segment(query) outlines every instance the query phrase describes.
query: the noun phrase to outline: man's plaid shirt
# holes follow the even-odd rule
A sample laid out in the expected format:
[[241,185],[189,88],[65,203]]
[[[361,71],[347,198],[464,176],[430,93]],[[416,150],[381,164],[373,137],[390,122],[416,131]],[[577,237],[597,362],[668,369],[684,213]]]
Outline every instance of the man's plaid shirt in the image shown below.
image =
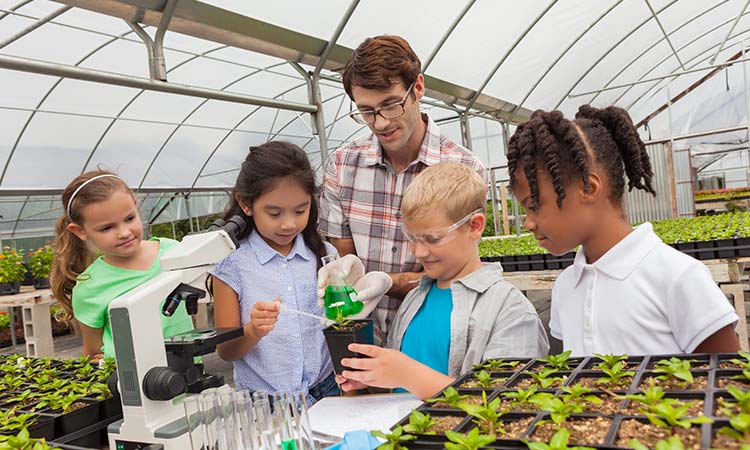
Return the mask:
[[[486,182],[488,169],[470,151],[442,135],[438,126],[424,113],[423,118],[427,123],[427,131],[418,156],[402,173],[396,173],[383,157],[381,147],[375,135],[371,133],[339,148],[330,155],[326,163],[320,209],[320,230],[323,235],[332,238],[346,238],[353,239],[357,255],[363,262],[367,271],[381,271],[389,273],[418,272],[423,269],[411,252],[400,227],[401,220],[400,211],[402,196],[413,178],[425,168],[442,161],[455,161],[472,167]],[[402,300],[385,296],[373,314],[376,344],[385,343],[389,326]]]

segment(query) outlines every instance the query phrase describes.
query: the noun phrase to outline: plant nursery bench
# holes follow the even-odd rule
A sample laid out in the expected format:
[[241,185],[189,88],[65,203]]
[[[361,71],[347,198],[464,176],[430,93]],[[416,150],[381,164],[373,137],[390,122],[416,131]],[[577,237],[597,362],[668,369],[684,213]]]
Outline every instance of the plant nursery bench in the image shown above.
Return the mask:
[[52,330],[50,319],[50,306],[56,302],[49,288],[37,290],[32,287],[22,286],[20,293],[0,297],[0,308],[7,308],[9,314],[12,345],[16,345],[14,307],[22,307],[22,320],[25,339],[27,356],[39,357],[46,356],[54,356],[54,350]]

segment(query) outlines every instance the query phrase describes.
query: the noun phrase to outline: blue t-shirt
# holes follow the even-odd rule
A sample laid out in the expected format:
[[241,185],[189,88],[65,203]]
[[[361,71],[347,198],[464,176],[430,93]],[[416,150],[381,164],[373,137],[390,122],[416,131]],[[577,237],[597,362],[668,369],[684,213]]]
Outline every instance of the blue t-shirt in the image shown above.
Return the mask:
[[453,306],[451,288],[442,289],[434,282],[420,308],[408,326],[402,340],[401,351],[411,358],[447,376],[449,368],[450,338],[451,334],[451,315]]

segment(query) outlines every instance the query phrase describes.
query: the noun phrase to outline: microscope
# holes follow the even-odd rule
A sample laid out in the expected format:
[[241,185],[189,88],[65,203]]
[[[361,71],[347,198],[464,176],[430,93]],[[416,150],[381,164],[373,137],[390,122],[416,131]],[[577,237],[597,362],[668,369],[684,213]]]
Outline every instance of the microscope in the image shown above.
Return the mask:
[[204,288],[207,272],[237,248],[237,236],[248,226],[242,216],[235,216],[227,220],[217,220],[206,232],[187,236],[176,246],[163,255],[161,262],[162,273],[148,282],[115,299],[109,306],[110,319],[117,362],[117,382],[124,418],[109,425],[109,448],[115,450],[185,450],[191,447],[188,425],[181,402],[184,395],[196,394],[206,389],[223,385],[223,377],[203,373],[202,364],[196,362],[194,357],[214,352],[218,344],[242,336],[243,328],[195,330],[164,339],[159,315],[171,316],[182,302],[191,316],[197,312],[198,300],[206,295]]

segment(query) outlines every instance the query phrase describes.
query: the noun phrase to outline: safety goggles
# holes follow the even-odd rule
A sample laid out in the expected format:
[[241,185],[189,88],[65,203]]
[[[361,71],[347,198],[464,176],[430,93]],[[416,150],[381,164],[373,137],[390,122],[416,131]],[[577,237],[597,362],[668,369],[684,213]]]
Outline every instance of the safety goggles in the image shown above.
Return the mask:
[[472,216],[478,213],[482,213],[482,209],[476,209],[455,223],[442,230],[427,232],[429,233],[412,233],[407,230],[405,225],[402,221],[401,227],[405,237],[412,245],[421,244],[427,247],[438,247],[446,244],[453,240],[456,236],[456,230],[470,220]]

